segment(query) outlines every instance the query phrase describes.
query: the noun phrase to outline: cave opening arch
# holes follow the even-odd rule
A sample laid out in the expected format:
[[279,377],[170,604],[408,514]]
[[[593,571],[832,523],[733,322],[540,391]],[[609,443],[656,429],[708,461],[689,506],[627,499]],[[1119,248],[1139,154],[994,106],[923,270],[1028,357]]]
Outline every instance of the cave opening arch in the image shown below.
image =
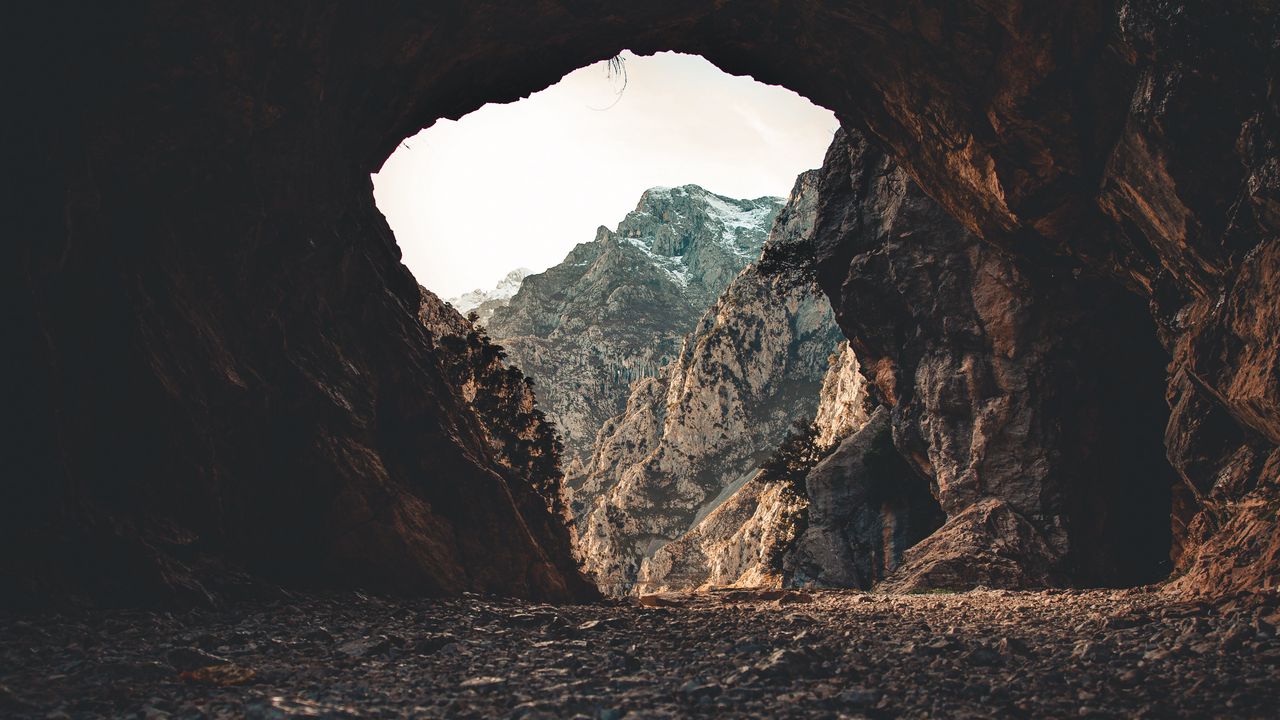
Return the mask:
[[[886,19],[894,13],[880,9],[861,19],[842,23],[866,44],[832,41],[860,61],[837,65],[851,74],[815,70],[813,57],[798,57],[749,35],[764,22],[719,11],[671,25],[657,35],[650,29],[619,30],[618,41],[584,51],[586,60],[611,56],[620,48],[697,52],[729,71],[780,84],[836,111],[843,122],[893,154],[924,189],[968,230],[996,247],[1016,246],[1031,274],[1053,277],[1081,269],[1070,253],[1101,222],[1081,188],[1089,174],[1101,172],[1101,160],[1088,157],[1100,134],[1118,133],[1119,117],[1096,113],[1128,89],[1108,74],[1115,69],[1102,49],[1115,38],[1094,16],[1027,12],[1019,18],[998,19],[977,14],[949,17],[953,52],[960,52],[967,33],[1000,33],[1026,53],[1029,46],[1049,40],[1034,51],[1046,66],[1003,81],[1030,85],[1028,95],[1047,98],[1053,107],[1034,110],[1035,120],[1053,125],[1035,129],[1036,138],[1014,139],[1023,132],[1001,127],[1001,118],[1012,127],[1025,108],[978,85],[979,63],[972,57],[944,70],[939,55],[923,52],[941,37],[937,28],[901,33]],[[1128,355],[1137,358],[1112,378],[1078,390],[1111,395],[1116,402],[1087,409],[1064,408],[1061,421],[1075,438],[1047,451],[1068,454],[1067,445],[1097,447],[1097,457],[1078,466],[1062,463],[1073,479],[1058,477],[1037,502],[1056,508],[1054,516],[1037,518],[1052,533],[1079,536],[1054,577],[1088,584],[1121,585],[1159,580],[1169,571],[1170,490],[1177,480],[1163,457],[1161,435],[1165,417],[1162,370],[1168,358],[1155,339],[1154,328],[1138,301],[1108,287],[1105,302],[1117,305],[1117,326],[1100,328],[1087,354],[1104,354],[1108,341],[1131,340],[1141,348]],[[479,72],[503,90],[473,96],[465,102],[516,97],[555,81],[562,73],[584,64],[583,56],[560,48],[565,63],[537,79],[504,69]],[[1053,169],[1037,177],[1003,158],[1007,144],[1030,143]],[[779,12],[790,26],[828,38],[840,37],[823,24],[832,18],[818,11]],[[884,92],[885,79],[899,81],[921,71],[930,74],[931,87]],[[432,120],[439,110],[431,109],[389,135],[383,149]],[[871,62],[868,55],[892,40],[907,46],[887,61]],[[1071,71],[1100,80],[1065,88],[1056,76]],[[1071,23],[1080,34],[1064,43],[1051,28],[1058,20]],[[1136,426],[1145,427],[1140,442],[1118,429]],[[984,104],[987,121],[973,124],[970,116]],[[1112,409],[1125,421],[1100,421]],[[976,474],[992,471],[978,462],[968,470]],[[1117,329],[1125,323],[1136,323],[1136,333]],[[1059,116],[1089,113],[1081,122]],[[591,30],[591,43],[608,35]],[[1048,141],[1044,136],[1049,130],[1062,133]],[[1139,479],[1116,482],[1125,474]],[[466,106],[442,115],[454,117]],[[922,456],[929,450],[917,439]],[[1113,283],[1099,279],[1098,289]]]
[[[1138,152],[1128,112],[1140,65],[1153,54],[1117,30],[1115,3],[1087,1],[1072,8],[865,2],[855,5],[661,2],[619,11],[585,0],[529,8],[427,4],[371,10],[333,2],[300,13],[264,8],[248,23],[235,9],[211,7],[186,20],[134,8],[75,19],[37,15],[55,44],[31,49],[63,87],[81,90],[79,113],[50,84],[31,84],[34,112],[19,122],[31,145],[16,156],[40,172],[34,185],[60,199],[34,198],[17,315],[27,318],[15,376],[34,379],[14,392],[16,415],[28,417],[18,465],[34,470],[13,504],[15,538],[35,529],[27,516],[58,517],[53,507],[80,503],[111,517],[158,517],[272,571],[315,577],[334,572],[442,590],[506,586],[528,594],[561,592],[564,579],[528,559],[547,556],[536,521],[512,511],[478,511],[478,497],[502,507],[509,492],[458,436],[447,390],[430,379],[429,359],[402,350],[413,343],[411,277],[397,266],[398,250],[369,197],[367,177],[402,139],[432,121],[544,87],[567,71],[625,48],[697,52],[728,71],[783,85],[831,109],[893,158],[963,228],[1053,278],[1081,276],[1173,306],[1219,285],[1239,258],[1196,239],[1160,245],[1165,230],[1137,211],[1122,165]],[[1223,168],[1219,179],[1186,187],[1190,233],[1211,236],[1228,224],[1228,202],[1206,186],[1240,187],[1239,169]],[[1271,439],[1266,396],[1221,423],[1228,447],[1245,424]],[[1231,148],[1240,125],[1189,122],[1208,147]],[[1198,376],[1176,386],[1184,406],[1232,400],[1227,390],[1201,391]],[[150,547],[183,546],[185,534],[147,528],[117,534],[155,538]],[[103,61],[91,67],[49,57],[77,43]],[[333,498],[355,496],[362,512],[344,517]],[[486,553],[494,537],[516,549],[496,561]],[[460,526],[496,529],[488,540],[457,531]],[[1235,120],[1253,107],[1243,101],[1227,108]],[[432,464],[414,457],[413,447],[431,447]],[[416,487],[405,500],[384,488]],[[1184,366],[1199,349],[1178,348]],[[1165,314],[1161,332],[1181,332]],[[1169,166],[1172,184],[1186,169]]]

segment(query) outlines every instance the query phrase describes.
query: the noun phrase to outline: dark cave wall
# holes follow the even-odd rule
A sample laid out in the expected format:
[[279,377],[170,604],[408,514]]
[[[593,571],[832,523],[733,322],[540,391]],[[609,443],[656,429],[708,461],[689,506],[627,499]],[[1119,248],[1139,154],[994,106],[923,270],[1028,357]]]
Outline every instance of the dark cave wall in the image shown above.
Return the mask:
[[[1170,495],[1177,478],[1166,460],[1161,429],[1168,413],[1164,400],[1164,368],[1169,359],[1156,340],[1154,326],[1138,299],[1115,285],[1078,273],[1040,273],[970,234],[921,190],[892,159],[857,133],[839,133],[828,152],[821,175],[814,238],[818,278],[880,401],[891,405],[895,445],[934,486],[934,493],[952,523],[923,564],[935,565],[944,554],[956,566],[944,572],[932,567],[930,577],[946,577],[945,587],[1024,587],[1073,583],[1122,586],[1157,581],[1170,572]],[[967,509],[990,497],[1038,537],[996,558],[985,558],[988,548],[968,545],[978,536],[984,545],[997,540],[954,527]],[[889,582],[921,589],[921,563],[909,563]]]
[[318,19],[302,7],[282,8],[275,19],[242,9],[131,7],[99,17],[39,17],[68,38],[62,75],[33,82],[31,107],[62,110],[27,122],[33,146],[13,149],[23,165],[48,179],[29,191],[32,233],[20,234],[15,301],[5,307],[30,330],[6,379],[7,414],[18,431],[6,447],[4,580],[7,600],[70,590],[125,604],[176,595],[188,602],[238,589],[240,574],[221,566],[224,557],[262,577],[303,586],[360,585],[415,592],[489,591],[561,600],[593,596],[569,556],[567,534],[547,516],[543,502],[490,461],[473,418],[447,382],[418,317],[418,291],[373,200],[368,175],[344,148],[343,121],[359,115],[319,109],[315,31],[342,18]]
[[[529,3],[143,3],[87,8],[51,3],[11,9],[10,90],[16,105],[4,143],[13,213],[5,311],[13,349],[5,356],[4,574],[17,589],[70,586],[146,597],[175,586],[201,595],[218,573],[201,569],[225,557],[269,576],[323,584],[363,582],[446,593],[469,588],[551,597],[572,597],[578,582],[556,539],[528,528],[510,495],[526,492],[488,463],[473,421],[442,376],[414,317],[418,291],[370,197],[368,176],[402,139],[440,117],[457,117],[489,101],[510,101],[621,48],[700,52],[723,68],[787,86],[834,110],[980,242],[969,251],[1001,273],[1000,248],[1028,278],[1048,277],[1066,326],[1100,314],[1113,322],[1079,339],[1060,339],[1087,360],[1085,346],[1111,336],[1143,342],[1133,306],[1146,302],[1171,365],[1165,443],[1182,481],[1174,495],[1180,589],[1220,591],[1275,584],[1280,345],[1276,62],[1277,12],[1272,3],[1080,2],[656,2],[620,7],[592,0]],[[1132,368],[1116,357],[1090,392],[1159,373],[1145,348]],[[1029,505],[1071,512],[1073,490],[1063,480]],[[1063,419],[1124,416],[1063,394]],[[1062,432],[1055,444],[1028,453],[1075,453],[1102,434],[1071,440]],[[1015,285],[1017,304],[1046,303],[1040,285]]]

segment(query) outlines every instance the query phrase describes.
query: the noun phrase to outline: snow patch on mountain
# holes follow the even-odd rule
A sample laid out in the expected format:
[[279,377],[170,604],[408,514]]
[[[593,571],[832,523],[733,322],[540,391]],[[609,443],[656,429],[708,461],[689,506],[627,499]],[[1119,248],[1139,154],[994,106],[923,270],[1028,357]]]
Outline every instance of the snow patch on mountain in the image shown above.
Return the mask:
[[496,301],[509,301],[519,290],[523,280],[534,272],[526,268],[519,268],[506,274],[494,288],[487,291],[479,288],[447,300],[459,312],[465,314],[480,307],[487,302]]
[[755,200],[734,201],[711,193],[706,194],[706,204],[709,214],[720,222],[724,228],[720,240],[725,248],[741,256],[751,256],[754,252],[745,248],[739,236],[745,231],[757,232],[761,225],[767,223],[776,210],[776,203],[781,202],[781,198],[766,197]]
[[[525,279],[516,295],[481,321],[515,364],[538,382],[540,407],[555,422],[564,439],[567,469],[590,459],[594,442],[604,423],[624,412],[633,382],[655,377],[679,355],[684,337],[735,278],[758,256],[783,201],[776,198],[737,200],[714,195],[693,184],[675,188],[652,188],[644,192],[635,206],[615,227],[598,226],[593,240],[576,245],[560,263]],[[754,218],[756,227],[743,225]]]
[[664,272],[678,285],[682,288],[687,288],[690,280],[689,269],[685,262],[684,256],[678,255],[672,256],[655,253],[652,249],[652,237],[650,236],[647,243],[645,238],[622,238],[625,242],[643,252],[653,265]]

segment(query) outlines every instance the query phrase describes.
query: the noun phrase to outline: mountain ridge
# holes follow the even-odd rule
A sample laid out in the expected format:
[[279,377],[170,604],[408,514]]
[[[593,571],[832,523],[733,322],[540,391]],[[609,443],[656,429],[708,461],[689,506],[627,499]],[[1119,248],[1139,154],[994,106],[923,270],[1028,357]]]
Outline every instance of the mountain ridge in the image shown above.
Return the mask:
[[486,322],[497,307],[506,305],[518,291],[525,277],[531,275],[535,271],[522,267],[510,271],[493,287],[488,290],[477,288],[445,301],[463,315],[476,311],[480,323]]
[[[667,543],[680,537],[758,468],[797,420],[813,418],[831,354],[841,339],[827,300],[812,287],[791,285],[762,273],[754,261],[738,273],[681,340],[678,355],[657,374],[632,384],[625,410],[601,425],[589,463],[568,469],[566,483],[584,565],[607,595],[630,593],[647,560]],[[772,227],[766,245],[786,245],[804,240],[813,230],[816,173],[802,173]]]
[[590,453],[598,430],[610,418],[624,412],[633,381],[655,376],[678,355],[683,337],[734,278],[759,253],[783,201],[771,196],[741,200],[722,196],[692,184],[671,188],[657,187],[644,191],[633,209],[612,230],[601,224],[592,240],[575,245],[557,265],[524,278],[511,300],[494,310],[486,325],[496,342],[504,346],[514,363],[540,382],[539,399],[564,436],[567,465],[581,464]]

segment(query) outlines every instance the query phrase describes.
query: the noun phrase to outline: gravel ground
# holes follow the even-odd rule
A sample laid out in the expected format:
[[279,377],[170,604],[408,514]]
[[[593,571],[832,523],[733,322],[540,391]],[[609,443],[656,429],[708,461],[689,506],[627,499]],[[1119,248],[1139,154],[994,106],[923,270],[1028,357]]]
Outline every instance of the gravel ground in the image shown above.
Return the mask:
[[897,596],[828,591],[811,593],[744,591],[650,597],[639,603],[554,606],[475,596],[451,600],[381,599],[358,594],[239,604],[226,609],[174,613],[123,611],[0,617],[0,717],[263,718],[300,717],[871,717],[1275,717],[1280,714],[1280,598],[1267,596],[1215,607],[1174,602],[1157,592],[1133,591],[982,592]]

